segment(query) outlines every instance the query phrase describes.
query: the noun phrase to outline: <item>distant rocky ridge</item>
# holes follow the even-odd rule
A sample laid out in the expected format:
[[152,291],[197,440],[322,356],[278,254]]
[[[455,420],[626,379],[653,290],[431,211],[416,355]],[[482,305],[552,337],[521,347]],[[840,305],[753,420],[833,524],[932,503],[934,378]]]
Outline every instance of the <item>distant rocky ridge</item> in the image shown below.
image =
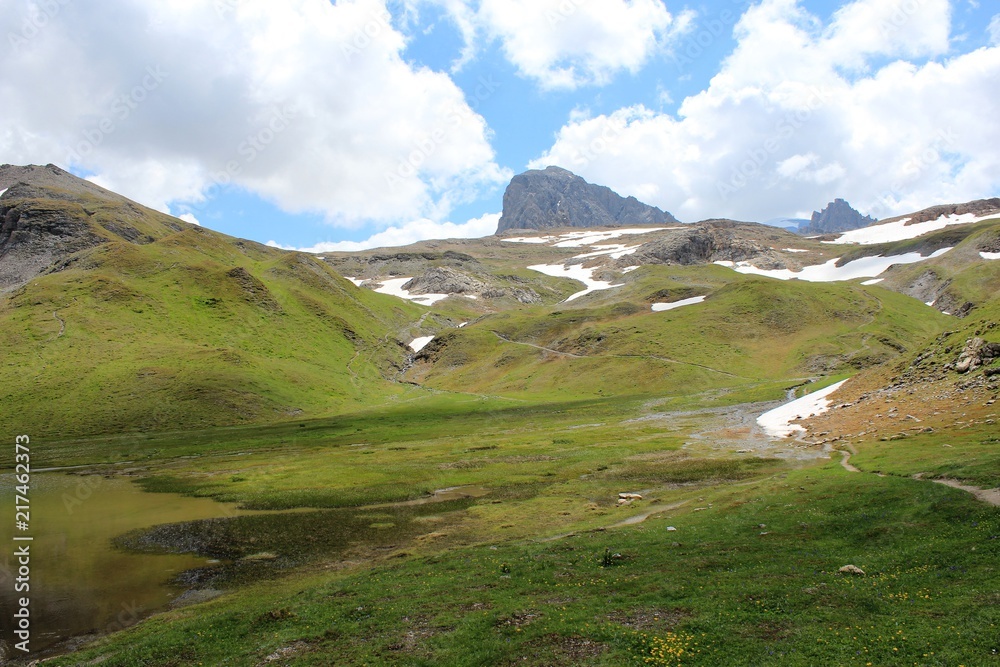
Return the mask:
[[807,235],[845,232],[868,226],[878,221],[870,216],[864,216],[843,199],[837,198],[822,211],[813,213],[809,224],[799,227],[799,233]]
[[539,230],[553,228],[579,227],[583,228],[655,225],[678,222],[674,215],[643,203],[632,197],[623,198],[608,187],[591,184],[569,171],[551,165],[544,170],[531,170],[514,177],[505,192],[503,203],[503,213],[499,223],[497,234],[516,229]]

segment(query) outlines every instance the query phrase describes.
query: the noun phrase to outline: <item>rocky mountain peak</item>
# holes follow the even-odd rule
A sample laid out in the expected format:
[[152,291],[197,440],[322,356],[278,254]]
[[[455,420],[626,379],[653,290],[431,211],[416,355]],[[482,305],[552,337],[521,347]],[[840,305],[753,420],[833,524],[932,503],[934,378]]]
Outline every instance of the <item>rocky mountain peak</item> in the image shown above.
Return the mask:
[[869,216],[864,216],[843,199],[837,198],[820,212],[814,212],[808,225],[799,228],[799,232],[803,234],[822,234],[844,232],[870,225],[878,220]]
[[622,197],[607,187],[592,184],[567,170],[556,166],[550,166],[543,170],[530,170],[513,178],[504,195],[503,213],[497,230],[498,234],[515,229],[541,229],[571,227],[615,227],[627,225],[652,225],[679,222],[671,214],[643,203],[632,197]]

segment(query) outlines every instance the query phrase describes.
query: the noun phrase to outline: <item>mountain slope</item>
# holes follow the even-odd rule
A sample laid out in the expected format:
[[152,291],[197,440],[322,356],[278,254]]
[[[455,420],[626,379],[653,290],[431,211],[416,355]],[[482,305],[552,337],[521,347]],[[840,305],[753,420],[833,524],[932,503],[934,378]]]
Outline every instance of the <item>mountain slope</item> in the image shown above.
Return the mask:
[[70,434],[162,429],[286,420],[301,415],[319,415],[380,401],[402,390],[390,380],[406,362],[407,352],[398,341],[424,309],[353,286],[313,256],[277,250],[189,225],[96,189],[63,172],[52,185],[46,181],[52,173],[43,170],[41,179],[25,173],[2,197],[3,209],[14,219],[0,263],[23,283],[0,297],[0,340],[7,363],[0,367],[0,424],[7,430]]

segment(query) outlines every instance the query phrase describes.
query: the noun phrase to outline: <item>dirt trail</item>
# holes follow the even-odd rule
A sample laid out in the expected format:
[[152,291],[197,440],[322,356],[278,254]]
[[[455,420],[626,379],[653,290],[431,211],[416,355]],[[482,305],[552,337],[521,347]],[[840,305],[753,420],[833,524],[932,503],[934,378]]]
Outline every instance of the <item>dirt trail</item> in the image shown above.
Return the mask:
[[[995,506],[1000,507],[1000,488],[986,489],[962,484],[959,480],[949,479],[945,478],[939,479],[924,480],[922,474],[913,475],[913,479],[921,481],[929,481],[940,484],[969,493],[982,502]],[[851,472],[864,472],[849,463],[851,457],[851,453],[841,450],[835,450],[841,453],[842,457],[841,462],[844,468]]]
[[61,337],[64,335],[66,324],[65,320],[58,315],[58,309],[52,313],[54,317],[60,324],[60,329],[56,337],[56,338]]
[[990,489],[983,489],[976,487],[964,485],[958,480],[950,479],[935,479],[930,481],[937,483],[967,492],[971,494],[981,501],[992,505],[1000,507],[1000,488]]
[[847,451],[841,450],[836,450],[842,454],[841,460],[841,464],[847,471],[855,473],[860,473],[861,471],[856,467],[849,463],[852,453]]
[[680,508],[691,501],[683,501],[668,505],[655,505],[648,508],[646,512],[628,518],[620,522],[611,525],[609,528],[614,528],[635,525],[643,522],[650,517],[654,515]]

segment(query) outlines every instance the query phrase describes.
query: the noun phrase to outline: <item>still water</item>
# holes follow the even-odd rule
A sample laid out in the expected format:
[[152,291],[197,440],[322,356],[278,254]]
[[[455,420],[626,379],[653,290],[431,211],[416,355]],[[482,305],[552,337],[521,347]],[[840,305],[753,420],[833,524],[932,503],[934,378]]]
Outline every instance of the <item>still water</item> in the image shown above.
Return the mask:
[[[32,473],[30,493],[30,528],[26,533],[15,529],[15,487],[13,474],[0,475],[0,625],[4,631],[0,659],[37,656],[39,652],[54,648],[71,637],[111,631],[127,627],[169,604],[183,590],[169,583],[179,572],[206,565],[206,559],[188,555],[159,555],[126,553],[113,547],[112,539],[129,531],[159,524],[238,515],[232,505],[172,494],[147,493],[128,480],[97,475],[73,475],[60,472]],[[14,638],[12,624],[21,597],[30,597],[31,656],[12,650]],[[19,569],[15,549],[30,544],[30,592],[14,592]],[[14,535],[34,537],[32,542],[13,542]]]

